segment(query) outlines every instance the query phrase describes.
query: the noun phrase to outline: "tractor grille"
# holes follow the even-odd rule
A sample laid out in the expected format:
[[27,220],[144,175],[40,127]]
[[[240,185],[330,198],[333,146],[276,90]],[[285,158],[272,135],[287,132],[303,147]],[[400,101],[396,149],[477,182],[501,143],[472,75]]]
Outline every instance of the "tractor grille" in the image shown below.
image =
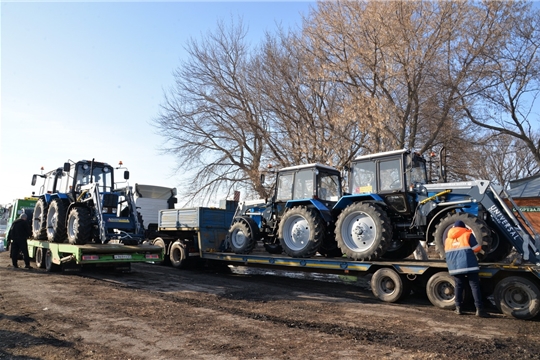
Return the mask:
[[106,208],[116,208],[118,204],[118,195],[116,194],[104,194],[103,197],[103,207]]

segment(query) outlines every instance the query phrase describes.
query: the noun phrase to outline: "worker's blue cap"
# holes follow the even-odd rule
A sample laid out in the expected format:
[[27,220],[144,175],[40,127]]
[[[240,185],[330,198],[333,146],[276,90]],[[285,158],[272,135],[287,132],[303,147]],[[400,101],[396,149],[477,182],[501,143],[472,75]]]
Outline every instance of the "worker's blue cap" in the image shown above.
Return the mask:
[[454,227],[459,227],[466,228],[466,226],[463,221],[459,220],[454,223]]

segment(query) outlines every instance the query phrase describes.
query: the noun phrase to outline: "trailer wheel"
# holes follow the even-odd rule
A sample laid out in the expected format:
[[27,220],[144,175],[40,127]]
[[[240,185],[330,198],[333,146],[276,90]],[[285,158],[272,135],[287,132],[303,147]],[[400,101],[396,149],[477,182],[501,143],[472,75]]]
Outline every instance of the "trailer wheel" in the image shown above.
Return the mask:
[[445,259],[445,241],[449,231],[453,226],[455,222],[459,220],[463,221],[468,228],[472,230],[476,239],[481,246],[484,253],[478,253],[477,256],[479,260],[483,260],[491,250],[492,239],[490,230],[485,222],[477,217],[468,213],[462,213],[449,214],[445,217],[435,226],[434,239],[435,246],[442,260]]
[[167,246],[168,242],[164,242],[166,241],[159,237],[157,238],[156,238],[152,241],[152,245],[157,246],[163,248],[163,261],[158,262],[154,262],[154,264],[163,265],[169,265],[170,263],[170,259],[168,255],[167,248]]
[[74,207],[69,213],[67,223],[67,236],[69,244],[79,245],[83,245],[91,241],[93,228],[92,227],[92,222],[91,215],[89,209],[82,207]]
[[428,298],[433,305],[440,308],[445,309],[453,309],[455,306],[455,283],[453,277],[446,272],[439,272],[430,277],[427,283],[426,288],[426,293]]
[[318,251],[324,239],[325,231],[324,223],[320,217],[315,211],[303,206],[289,208],[283,216],[280,222],[278,234],[281,245],[285,253],[292,257],[311,257]]
[[519,319],[531,319],[540,313],[540,290],[536,284],[525,278],[515,276],[511,276],[505,278],[498,283],[495,288],[494,295],[495,301],[497,306],[502,313]]
[[187,253],[185,245],[181,242],[180,241],[176,241],[171,245],[170,252],[170,262],[173,267],[181,269],[186,268],[187,260]]
[[47,239],[51,242],[58,243],[64,243],[67,237],[66,228],[66,209],[64,204],[61,199],[56,198],[51,201],[47,215]]
[[36,268],[44,268],[45,266],[45,249],[38,247],[36,250],[35,257]]
[[33,214],[32,219],[32,233],[34,238],[39,240],[43,240],[47,239],[47,218],[48,204],[44,198],[40,198],[36,203]]
[[366,261],[379,259],[386,252],[392,238],[392,230],[389,219],[386,214],[379,206],[369,203],[353,203],[342,211],[337,220],[335,233],[337,242],[343,253],[351,259]]
[[57,272],[61,271],[62,267],[62,265],[60,265],[53,263],[52,258],[52,251],[49,249],[46,250],[45,259],[45,265],[46,271],[51,272]]
[[409,295],[411,289],[406,279],[403,279],[395,270],[388,268],[381,268],[374,273],[370,281],[372,293],[379,299],[386,302],[396,302],[404,298]]
[[399,260],[404,259],[408,257],[413,254],[417,247],[419,243],[419,239],[415,239],[405,240],[399,239],[397,240],[392,240],[387,250],[382,257],[385,259],[395,260]]
[[228,232],[229,244],[232,251],[237,254],[248,254],[252,252],[256,245],[258,240],[258,227],[256,223],[250,218],[241,218],[234,222]]

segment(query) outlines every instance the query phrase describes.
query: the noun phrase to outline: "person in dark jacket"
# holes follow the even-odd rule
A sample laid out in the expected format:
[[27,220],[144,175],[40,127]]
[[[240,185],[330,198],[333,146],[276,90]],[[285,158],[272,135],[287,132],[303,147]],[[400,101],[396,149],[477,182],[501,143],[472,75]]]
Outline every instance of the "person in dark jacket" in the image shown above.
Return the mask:
[[27,243],[27,239],[31,236],[31,231],[30,226],[27,220],[27,215],[23,212],[18,219],[13,222],[11,226],[7,236],[8,242],[8,247],[10,244],[11,251],[10,253],[13,267],[18,269],[18,257],[20,252],[22,251],[26,269],[31,269]]
[[448,266],[449,274],[453,276],[455,281],[455,312],[459,315],[463,314],[461,307],[463,299],[463,294],[464,284],[467,279],[471,289],[476,309],[476,316],[485,317],[489,315],[484,311],[479,280],[479,265],[476,256],[481,250],[481,246],[477,241],[471,230],[466,227],[463,221],[458,220],[449,231],[445,244],[446,261]]

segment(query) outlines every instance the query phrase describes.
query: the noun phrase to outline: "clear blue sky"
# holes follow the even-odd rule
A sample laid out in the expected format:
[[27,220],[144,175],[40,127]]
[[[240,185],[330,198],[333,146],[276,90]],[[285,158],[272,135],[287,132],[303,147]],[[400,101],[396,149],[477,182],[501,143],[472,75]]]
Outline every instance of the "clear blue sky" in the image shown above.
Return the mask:
[[116,166],[121,159],[130,171],[130,182],[175,187],[180,185],[182,175],[173,173],[175,158],[161,155],[158,150],[163,139],[149,123],[158,114],[164,91],[173,84],[172,72],[186,56],[184,46],[189,38],[196,38],[215,29],[217,20],[240,16],[249,29],[250,40],[257,44],[265,31],[275,31],[277,22],[289,27],[300,26],[302,18],[314,4],[306,1],[294,2],[115,2],[1,2],[1,74],[0,173],[0,204],[6,204],[39,190],[30,185],[32,174],[39,173],[42,165],[48,172],[69,160],[95,159]]

